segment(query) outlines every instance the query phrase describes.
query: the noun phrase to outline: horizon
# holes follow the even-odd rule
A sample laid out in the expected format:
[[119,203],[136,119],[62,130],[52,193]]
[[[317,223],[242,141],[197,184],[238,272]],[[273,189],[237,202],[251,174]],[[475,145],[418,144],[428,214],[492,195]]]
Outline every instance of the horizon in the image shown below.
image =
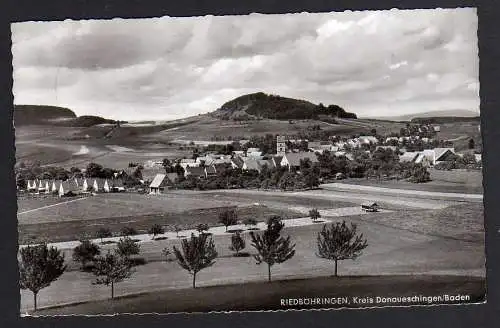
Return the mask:
[[226,102],[244,94],[261,92],[328,105],[335,104],[364,118],[405,116],[436,111],[469,110],[479,115],[479,92],[477,30],[477,17],[475,8],[399,10],[264,15],[258,14],[235,16],[167,17],[144,19],[125,19],[48,22],[25,22],[11,24],[14,77],[14,102],[17,106],[26,104],[59,106],[71,109],[79,116],[92,115],[128,121],[175,120],[215,111]]

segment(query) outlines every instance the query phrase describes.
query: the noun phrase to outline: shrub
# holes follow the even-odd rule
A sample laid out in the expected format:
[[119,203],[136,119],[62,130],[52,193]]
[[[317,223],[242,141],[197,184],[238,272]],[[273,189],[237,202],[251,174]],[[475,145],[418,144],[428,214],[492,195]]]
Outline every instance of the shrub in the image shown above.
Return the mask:
[[138,233],[136,229],[132,227],[130,227],[126,226],[128,227],[123,227],[121,230],[121,234],[122,236],[126,236],[137,235]]
[[244,249],[246,245],[245,242],[245,240],[241,237],[241,233],[239,232],[235,232],[231,237],[231,244],[229,248],[232,251],[236,252],[236,256],[238,256],[240,251]]

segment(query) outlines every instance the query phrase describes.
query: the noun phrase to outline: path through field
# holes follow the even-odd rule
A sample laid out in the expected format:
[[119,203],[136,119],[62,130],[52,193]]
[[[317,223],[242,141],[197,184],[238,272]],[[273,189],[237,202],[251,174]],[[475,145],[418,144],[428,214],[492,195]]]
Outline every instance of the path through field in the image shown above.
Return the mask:
[[37,208],[24,211],[20,212],[18,212],[18,215],[25,214],[37,211],[43,210],[49,208],[66,204],[83,200],[89,198],[87,197],[80,197],[80,198],[67,201],[60,202],[55,204],[48,205]]

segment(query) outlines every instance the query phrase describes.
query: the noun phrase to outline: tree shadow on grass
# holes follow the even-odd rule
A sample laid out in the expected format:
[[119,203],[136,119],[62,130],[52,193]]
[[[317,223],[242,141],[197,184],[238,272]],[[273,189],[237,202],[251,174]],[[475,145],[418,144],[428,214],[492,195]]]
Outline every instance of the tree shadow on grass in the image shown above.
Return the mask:
[[165,240],[169,238],[167,237],[157,237],[152,240],[156,241]]
[[243,229],[231,229],[226,231],[229,233],[239,233],[243,232]]
[[102,241],[101,244],[102,245],[114,244],[117,242],[115,241]]
[[241,252],[233,254],[233,257],[250,257],[251,255],[250,253],[246,252]]

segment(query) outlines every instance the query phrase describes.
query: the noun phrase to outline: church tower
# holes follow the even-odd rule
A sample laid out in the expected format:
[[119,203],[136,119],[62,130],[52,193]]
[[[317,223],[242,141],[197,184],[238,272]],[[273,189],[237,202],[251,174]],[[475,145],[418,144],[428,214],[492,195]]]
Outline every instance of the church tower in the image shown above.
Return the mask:
[[277,154],[285,154],[286,152],[286,140],[285,136],[277,136]]

